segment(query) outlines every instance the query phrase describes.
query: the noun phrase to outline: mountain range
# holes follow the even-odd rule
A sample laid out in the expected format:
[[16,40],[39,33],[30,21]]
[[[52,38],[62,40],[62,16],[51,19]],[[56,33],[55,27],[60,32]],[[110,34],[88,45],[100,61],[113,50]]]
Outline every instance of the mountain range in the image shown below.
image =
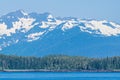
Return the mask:
[[54,17],[52,14],[48,13],[43,13],[41,14],[33,12],[34,13],[26,13],[25,11],[21,10],[16,10],[18,11],[11,12],[7,14],[0,17],[0,53],[7,54],[11,54],[27,56],[42,56],[52,54],[57,54],[74,55],[78,55],[92,57],[97,57],[116,56],[120,56],[120,24],[118,24],[114,22],[105,20],[85,19],[81,19],[73,17],[63,17],[65,18],[58,17]]

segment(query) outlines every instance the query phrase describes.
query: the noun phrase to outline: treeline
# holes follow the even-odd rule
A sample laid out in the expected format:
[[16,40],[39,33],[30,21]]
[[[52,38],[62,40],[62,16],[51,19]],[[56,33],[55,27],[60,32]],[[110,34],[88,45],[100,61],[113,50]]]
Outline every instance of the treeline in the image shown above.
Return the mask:
[[0,54],[0,70],[8,69],[12,70],[13,69],[19,69],[17,70],[23,69],[21,70],[25,69],[29,69],[40,70],[46,70],[59,71],[63,70],[74,71],[91,70],[120,70],[120,56],[114,57],[98,58],[90,58],[77,56],[73,56],[59,55],[52,55],[41,57],[27,57],[11,55],[6,55]]

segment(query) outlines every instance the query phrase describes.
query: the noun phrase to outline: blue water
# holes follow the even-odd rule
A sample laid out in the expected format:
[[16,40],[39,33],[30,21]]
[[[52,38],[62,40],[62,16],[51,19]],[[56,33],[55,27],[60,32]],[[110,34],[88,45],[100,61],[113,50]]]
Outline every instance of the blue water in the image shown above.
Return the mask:
[[100,73],[96,72],[0,72],[0,80],[120,80],[120,73],[116,72],[117,73],[113,72],[113,73],[108,72],[104,73],[105,72],[98,72]]

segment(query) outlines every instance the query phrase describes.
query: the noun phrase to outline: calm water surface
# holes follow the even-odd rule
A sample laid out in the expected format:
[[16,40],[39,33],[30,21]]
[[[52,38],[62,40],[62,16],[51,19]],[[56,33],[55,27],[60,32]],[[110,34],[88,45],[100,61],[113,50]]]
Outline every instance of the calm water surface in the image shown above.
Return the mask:
[[103,73],[105,72],[98,72],[100,73],[96,72],[0,72],[0,80],[120,80],[120,74],[119,72],[115,72],[111,73],[109,72]]

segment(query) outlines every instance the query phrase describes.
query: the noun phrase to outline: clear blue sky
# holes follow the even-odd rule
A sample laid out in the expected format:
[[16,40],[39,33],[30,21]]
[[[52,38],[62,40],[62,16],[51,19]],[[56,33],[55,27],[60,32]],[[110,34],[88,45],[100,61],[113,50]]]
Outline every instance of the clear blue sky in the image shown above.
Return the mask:
[[17,10],[22,9],[27,12],[36,12],[40,13],[49,12],[53,14],[55,16],[59,16],[63,17],[70,16],[81,18],[86,18],[99,19],[97,20],[101,19],[105,19],[110,21],[114,21],[118,23],[120,23],[120,0],[0,0],[0,15],[2,15],[12,11],[16,11]]

